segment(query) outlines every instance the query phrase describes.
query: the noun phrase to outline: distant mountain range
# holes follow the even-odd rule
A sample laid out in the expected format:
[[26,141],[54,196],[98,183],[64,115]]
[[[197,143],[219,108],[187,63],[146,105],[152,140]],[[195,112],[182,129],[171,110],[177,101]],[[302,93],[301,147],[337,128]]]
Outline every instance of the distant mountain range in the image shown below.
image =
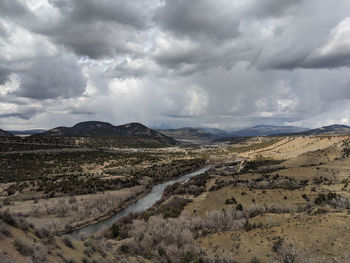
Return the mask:
[[235,137],[248,137],[261,136],[278,135],[296,133],[304,132],[309,130],[310,129],[306,128],[291,126],[283,126],[263,125],[257,125],[259,126],[255,126],[248,128],[247,128],[230,133],[230,136]]
[[350,126],[344,125],[337,124],[333,125],[325,126],[319,128],[308,130],[303,132],[295,133],[298,135],[312,135],[331,134],[350,134]]
[[176,129],[171,129],[157,130],[161,133],[165,135],[173,138],[176,140],[196,140],[200,141],[207,140],[205,141],[210,140],[213,138],[213,134],[210,133],[204,130],[205,129],[197,128],[186,127],[182,128]]
[[215,128],[202,128],[202,129],[211,134],[216,138],[225,137],[229,136],[231,134],[226,131],[221,129]]
[[184,127],[186,128],[172,129],[160,130],[158,131],[177,140],[199,140],[199,141],[216,139],[234,137],[248,137],[261,136],[278,135],[295,133],[308,131],[309,129],[305,128],[290,126],[282,126],[262,125],[252,127],[243,129],[237,131],[229,132],[220,129],[212,128],[194,128]]

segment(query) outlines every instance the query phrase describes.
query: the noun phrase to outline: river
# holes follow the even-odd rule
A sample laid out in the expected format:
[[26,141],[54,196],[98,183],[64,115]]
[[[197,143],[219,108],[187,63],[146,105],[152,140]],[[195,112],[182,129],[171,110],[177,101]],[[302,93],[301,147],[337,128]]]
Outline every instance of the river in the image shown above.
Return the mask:
[[69,236],[73,240],[78,240],[79,233],[84,233],[85,236],[91,236],[94,234],[112,226],[117,220],[131,213],[141,212],[148,209],[152,206],[159,200],[160,200],[166,187],[177,182],[185,181],[192,177],[202,174],[211,168],[208,166],[192,173],[187,174],[176,179],[160,184],[156,185],[152,188],[151,192],[146,195],[138,200],[134,203],[107,219],[94,224],[89,225],[76,230],[64,236]]

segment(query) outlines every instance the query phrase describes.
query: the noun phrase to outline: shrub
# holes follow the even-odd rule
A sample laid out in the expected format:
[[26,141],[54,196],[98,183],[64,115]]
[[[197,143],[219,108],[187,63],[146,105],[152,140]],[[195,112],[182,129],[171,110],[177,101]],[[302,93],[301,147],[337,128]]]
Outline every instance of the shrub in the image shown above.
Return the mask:
[[190,251],[186,252],[186,253],[181,260],[181,263],[188,263],[197,262],[201,262],[201,260],[199,256],[196,252]]
[[87,238],[86,234],[84,232],[80,232],[78,235],[79,240],[81,241],[85,241]]
[[33,248],[31,244],[29,242],[25,241],[22,239],[17,238],[14,242],[14,245],[19,252],[24,256],[31,256],[33,253]]
[[236,207],[236,210],[241,211],[243,211],[243,206],[240,204],[239,203]]
[[36,244],[34,247],[33,252],[32,259],[34,263],[46,263],[47,261],[47,249],[39,244]]
[[322,193],[318,195],[318,196],[314,201],[314,202],[316,205],[320,205],[324,202],[326,201],[326,196]]
[[310,260],[304,261],[305,257],[303,256],[300,257],[298,261],[298,254],[296,248],[296,246],[292,243],[287,243],[280,247],[277,252],[278,258],[277,257],[278,262],[290,263],[299,262],[321,262],[319,261],[313,261],[315,260],[309,261]]
[[3,211],[1,215],[0,213],[0,216],[4,222],[12,226],[17,226],[17,222],[15,220],[9,212],[9,209],[7,209],[4,213]]
[[237,202],[235,198],[233,196],[231,199],[227,199],[225,202],[225,204],[237,204]]
[[41,239],[49,239],[51,236],[50,230],[45,227],[40,228],[36,229],[35,230],[35,235]]
[[77,202],[77,200],[75,196],[71,196],[68,201],[70,205],[71,204],[72,204]]
[[124,244],[120,246],[120,249],[121,253],[126,254],[128,254],[130,251],[130,247],[128,245]]
[[91,248],[87,248],[83,250],[83,252],[85,255],[90,257],[94,252],[93,251]]
[[273,243],[273,245],[272,250],[277,253],[278,252],[281,250],[283,242],[283,239],[281,237],[277,237],[277,238]]
[[141,218],[146,219],[147,219],[154,215],[158,215],[160,214],[164,216],[164,218],[175,218],[179,216],[183,210],[186,205],[191,202],[192,202],[192,200],[183,198],[176,197],[171,200],[165,204],[158,208],[154,208],[149,210],[145,212],[141,215]]
[[0,231],[3,235],[7,237],[11,237],[12,235],[12,234],[9,227],[8,226],[4,224],[0,224]]
[[247,220],[244,225],[243,227],[246,232],[248,232],[254,229],[263,227],[263,224],[261,223],[258,224],[254,223],[249,223],[248,220]]
[[319,208],[313,213],[316,215],[320,214],[324,214],[328,212],[328,210],[327,209]]
[[301,197],[307,201],[309,201],[309,199],[305,193],[302,195],[303,196]]
[[74,249],[75,249],[74,244],[73,246],[72,240],[68,237],[64,237],[63,239],[63,243],[68,247]]
[[120,229],[118,225],[117,224],[113,224],[112,227],[112,229],[111,229],[113,237],[116,238],[118,237],[120,233]]

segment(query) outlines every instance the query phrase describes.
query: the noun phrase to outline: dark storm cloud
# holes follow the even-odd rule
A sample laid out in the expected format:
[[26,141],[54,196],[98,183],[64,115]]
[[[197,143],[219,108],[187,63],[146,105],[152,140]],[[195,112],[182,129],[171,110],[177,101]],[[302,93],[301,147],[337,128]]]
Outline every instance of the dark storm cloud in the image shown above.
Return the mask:
[[[156,13],[155,20],[161,28],[181,39],[189,39],[193,42],[191,49],[174,49],[164,53],[158,54],[155,58],[158,63],[174,68],[189,64],[196,70],[201,71],[206,58],[214,57],[212,65],[220,66],[224,63],[234,65],[240,61],[248,61],[253,65],[262,69],[328,68],[347,66],[349,61],[350,51],[335,52],[326,56],[315,53],[329,37],[330,31],[347,16],[350,4],[345,1],[334,2],[328,1],[321,2],[317,1],[294,0],[242,1],[230,1],[222,0],[213,2],[208,0],[196,1],[175,0],[177,1],[165,0]],[[247,53],[242,55],[242,50]],[[220,50],[219,56],[216,50]],[[232,53],[236,55],[232,59]],[[231,56],[231,60],[225,59]]]
[[11,70],[2,66],[1,64],[0,66],[0,85],[2,85],[6,83],[6,81],[10,80],[9,79],[9,75],[11,74]]
[[27,103],[23,104],[16,104],[18,105],[13,104],[11,104],[16,106],[14,107],[8,108],[5,113],[3,110],[0,110],[0,119],[13,118],[19,118],[23,120],[28,120],[34,117],[38,114],[43,112],[43,107],[39,106],[34,106]]
[[4,0],[0,1],[0,12],[1,16],[21,16],[27,14],[27,9],[25,5],[19,1],[15,0]]
[[80,95],[85,91],[86,84],[86,80],[82,73],[73,56],[64,56],[66,57],[46,58],[39,58],[34,61],[31,66],[24,71],[20,73],[21,81],[20,89],[14,93],[18,96],[37,99],[43,99],[63,97],[72,97]]
[[49,2],[58,10],[59,14],[48,26],[41,24],[39,19],[37,24],[32,25],[33,29],[38,33],[45,35],[51,38],[55,43],[60,44],[72,50],[79,55],[85,55],[94,58],[106,57],[130,52],[129,42],[135,41],[135,35],[149,27],[148,11],[150,9],[145,1],[124,1],[120,0],[116,1],[106,0],[98,1],[94,0],[78,1],[53,0]]
[[254,1],[250,1],[250,6],[249,15],[254,16],[261,18],[278,17],[291,14],[292,11],[293,13],[298,6],[298,4],[303,4],[301,3],[305,0],[269,0],[261,1],[258,0]]
[[81,23],[95,21],[112,21],[131,26],[135,28],[147,28],[147,14],[144,12],[147,7],[146,3],[138,0],[134,1],[125,1],[117,0],[113,1],[109,0],[87,0],[83,1],[75,0],[71,1],[61,0],[53,0],[49,2],[59,9],[66,19],[75,22]]
[[34,109],[33,110],[23,111],[25,112],[8,113],[0,114],[0,119],[3,118],[9,118],[13,117],[18,118],[25,120],[28,120],[35,116],[35,115],[39,112]]
[[161,8],[156,13],[155,19],[161,27],[174,33],[191,37],[205,36],[212,37],[219,39],[224,39],[234,37],[238,35],[238,25],[237,12],[229,14],[229,10],[222,6],[218,5],[212,1],[206,1],[166,0]]
[[242,19],[253,17],[263,18],[283,16],[295,5],[303,0],[271,0],[265,1],[253,0],[241,2],[237,1],[217,0],[219,1],[203,0],[188,1],[184,0],[165,0],[162,7],[158,9],[155,15],[155,19],[161,27],[181,36],[184,35],[191,38],[200,36],[203,37],[214,38],[219,41],[234,38],[240,35],[239,27]]

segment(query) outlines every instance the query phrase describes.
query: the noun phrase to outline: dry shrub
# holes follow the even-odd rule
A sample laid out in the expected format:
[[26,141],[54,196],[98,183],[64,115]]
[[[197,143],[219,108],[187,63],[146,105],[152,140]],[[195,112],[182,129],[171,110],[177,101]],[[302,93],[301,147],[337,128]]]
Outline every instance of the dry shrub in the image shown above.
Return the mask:
[[64,237],[63,239],[63,243],[68,247],[74,249],[75,249],[74,245],[72,241],[69,237]]
[[47,257],[48,249],[43,246],[39,244],[35,244],[33,250],[32,259],[34,263],[43,263],[47,262]]
[[24,256],[31,256],[33,253],[33,245],[29,242],[23,239],[19,238],[18,238],[14,241],[14,245],[19,252]]
[[0,223],[0,233],[2,234],[6,237],[11,237],[12,235],[11,231],[9,226],[3,223]]
[[[196,251],[197,249],[195,246],[193,236],[190,230],[189,221],[182,217],[177,219],[171,218],[165,219],[159,216],[153,216],[149,218],[148,222],[141,220],[134,220],[132,229],[128,232],[132,237],[132,242],[130,242],[130,246],[136,253],[149,258],[156,257],[163,257],[167,258],[172,262],[180,262],[180,259],[183,258],[188,251]],[[161,250],[163,255],[158,254]]]

